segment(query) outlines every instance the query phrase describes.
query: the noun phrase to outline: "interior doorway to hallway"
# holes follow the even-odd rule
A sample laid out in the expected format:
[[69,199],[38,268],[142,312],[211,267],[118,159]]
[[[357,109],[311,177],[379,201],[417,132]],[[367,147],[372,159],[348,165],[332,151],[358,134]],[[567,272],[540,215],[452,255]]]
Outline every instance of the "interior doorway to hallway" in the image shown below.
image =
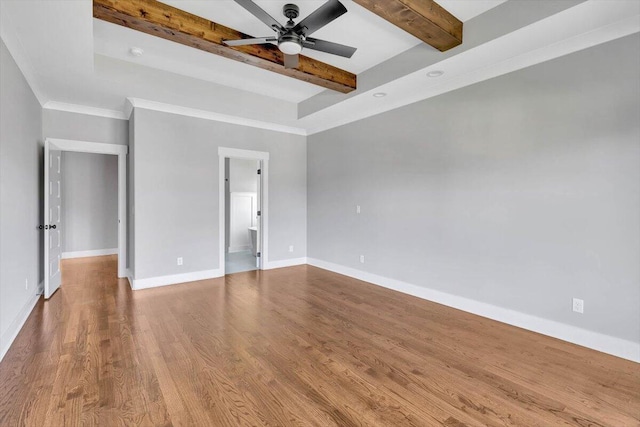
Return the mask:
[[[63,217],[63,177],[62,173],[63,153],[78,153],[103,154],[117,156],[117,248],[108,248],[114,249],[118,256],[118,277],[125,277],[126,270],[126,158],[128,147],[120,145],[48,138],[45,141],[44,170],[44,210],[43,214],[44,224],[39,225],[44,234],[44,255],[43,259],[44,279],[44,298],[49,299],[61,285],[61,271],[60,267],[63,256],[63,231],[62,226],[66,223]],[[74,256],[87,255],[84,251],[71,252]]]

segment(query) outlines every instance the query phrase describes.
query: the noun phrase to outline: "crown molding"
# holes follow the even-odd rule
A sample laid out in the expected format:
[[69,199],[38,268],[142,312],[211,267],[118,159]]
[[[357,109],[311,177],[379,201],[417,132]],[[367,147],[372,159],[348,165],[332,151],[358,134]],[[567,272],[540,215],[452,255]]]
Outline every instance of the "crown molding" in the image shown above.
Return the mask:
[[130,98],[127,98],[125,101],[124,112],[125,117],[128,119],[130,119],[133,112],[134,106]]
[[43,105],[43,109],[53,110],[88,115],[123,120],[128,120],[128,116],[124,113],[120,111],[100,108],[54,101],[48,101]]
[[305,129],[283,125],[236,116],[229,115],[203,110],[187,107],[136,98],[127,98],[128,104],[131,104],[131,110],[138,108],[181,115],[196,118],[227,123],[291,134],[306,136],[307,132]]

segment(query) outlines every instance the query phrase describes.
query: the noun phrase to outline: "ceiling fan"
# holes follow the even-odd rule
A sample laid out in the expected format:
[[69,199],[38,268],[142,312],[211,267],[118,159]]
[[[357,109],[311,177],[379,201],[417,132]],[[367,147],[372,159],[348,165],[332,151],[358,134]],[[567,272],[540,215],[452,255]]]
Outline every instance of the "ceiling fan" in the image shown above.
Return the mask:
[[258,44],[277,43],[279,49],[284,55],[284,68],[297,68],[299,60],[298,54],[305,48],[324,52],[348,58],[352,57],[356,50],[355,48],[327,41],[308,37],[313,33],[347,12],[346,8],[337,0],[329,0],[296,25],[293,20],[299,16],[299,8],[294,4],[286,4],[283,8],[283,14],[289,21],[283,26],[255,3],[251,0],[233,0],[259,19],[276,32],[277,36],[231,40],[226,40],[222,42],[229,46],[236,46]]

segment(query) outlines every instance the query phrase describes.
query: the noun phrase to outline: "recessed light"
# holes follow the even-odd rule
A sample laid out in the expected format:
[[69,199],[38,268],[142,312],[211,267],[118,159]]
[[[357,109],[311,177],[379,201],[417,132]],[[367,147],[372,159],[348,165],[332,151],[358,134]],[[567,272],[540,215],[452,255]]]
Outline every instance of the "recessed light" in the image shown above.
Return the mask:
[[381,92],[377,93],[375,93],[374,92],[373,97],[379,98],[384,97],[388,94]]
[[142,56],[144,52],[143,49],[136,47],[131,47],[129,51],[129,53],[133,56],[137,57],[141,57]]
[[433,78],[442,76],[444,73],[444,71],[439,70],[435,70],[427,73],[427,76]]

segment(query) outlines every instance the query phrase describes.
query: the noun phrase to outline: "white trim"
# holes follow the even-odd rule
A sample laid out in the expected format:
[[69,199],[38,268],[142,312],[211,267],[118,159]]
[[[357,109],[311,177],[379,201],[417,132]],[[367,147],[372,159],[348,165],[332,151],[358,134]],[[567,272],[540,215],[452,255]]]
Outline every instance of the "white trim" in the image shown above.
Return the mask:
[[[48,223],[50,218],[49,209],[51,190],[49,181],[50,173],[50,144],[45,140],[44,153],[44,160],[43,164],[44,168],[44,179],[43,183],[44,193],[43,207],[44,205],[43,219],[45,223]],[[49,288],[50,262],[49,264],[49,244],[50,246],[49,237],[49,233],[45,231],[44,235],[43,246],[44,246],[43,259],[44,285],[44,296],[46,300],[51,296],[48,292]]]
[[62,259],[71,259],[76,258],[91,257],[111,255],[118,254],[118,248],[113,248],[109,249],[103,249],[82,251],[64,252],[62,254]]
[[47,101],[42,108],[44,109],[81,114],[123,120],[127,120],[128,116],[121,111],[107,109],[76,104],[65,103],[56,101]]
[[118,154],[118,253],[118,278],[126,277],[127,256],[128,247],[127,228],[128,213],[127,208],[128,199],[127,194],[127,159],[128,147],[124,147],[127,149]]
[[125,100],[124,115],[128,120],[130,119],[133,112],[134,106],[129,97]]
[[126,145],[102,143],[84,141],[50,138],[45,139],[51,144],[51,148],[58,150],[65,151],[114,155],[126,155],[128,152],[128,148]]
[[251,249],[251,245],[245,245],[241,246],[230,246],[228,249],[228,253],[234,253],[248,251]]
[[133,108],[140,108],[179,115],[244,126],[269,130],[279,132],[306,136],[308,132],[304,129],[265,121],[252,119],[209,111],[152,101],[136,98],[129,97],[128,100],[133,106]]
[[[127,162],[128,145],[111,144],[52,138],[45,138],[45,151],[50,147],[57,150],[100,154],[114,155],[118,155],[118,213],[119,217],[118,222],[118,278],[126,277],[127,247]],[[47,178],[45,169],[45,183]],[[45,262],[48,260],[45,255]]]
[[241,159],[258,160],[269,160],[270,156],[269,152],[256,151],[232,148],[222,147],[218,147],[218,155],[224,157]]
[[265,270],[269,270],[273,269],[289,267],[307,264],[307,257],[302,257],[300,258],[271,261],[266,264]]
[[226,232],[226,214],[225,210],[226,206],[226,197],[225,156],[220,154],[220,149],[219,152],[219,190],[218,188],[219,196],[219,232],[218,236],[219,244],[219,262],[218,269],[221,270],[223,276],[225,273],[225,260],[226,252],[225,254]]
[[269,264],[268,259],[268,215],[269,211],[268,206],[268,200],[269,152],[265,152],[224,147],[218,147],[219,163],[219,269],[222,275],[225,276],[225,241],[226,215],[225,208],[226,204],[225,195],[225,158],[236,158],[256,160],[261,162],[261,181],[259,198],[261,198],[259,204],[261,212],[260,221],[260,248],[261,256],[260,269],[265,269],[265,266]]
[[308,257],[307,264],[361,280],[380,286],[468,312],[559,339],[606,353],[640,363],[640,344],[630,341],[587,330],[577,327],[504,308],[458,296],[377,275],[348,267]]
[[213,270],[209,270],[171,275],[142,279],[133,279],[129,278],[133,290],[139,290],[165,286],[209,279],[222,277],[224,275],[219,268]]
[[0,362],[3,359],[33,310],[40,297],[40,294],[34,294],[26,303],[5,332],[0,339]]

